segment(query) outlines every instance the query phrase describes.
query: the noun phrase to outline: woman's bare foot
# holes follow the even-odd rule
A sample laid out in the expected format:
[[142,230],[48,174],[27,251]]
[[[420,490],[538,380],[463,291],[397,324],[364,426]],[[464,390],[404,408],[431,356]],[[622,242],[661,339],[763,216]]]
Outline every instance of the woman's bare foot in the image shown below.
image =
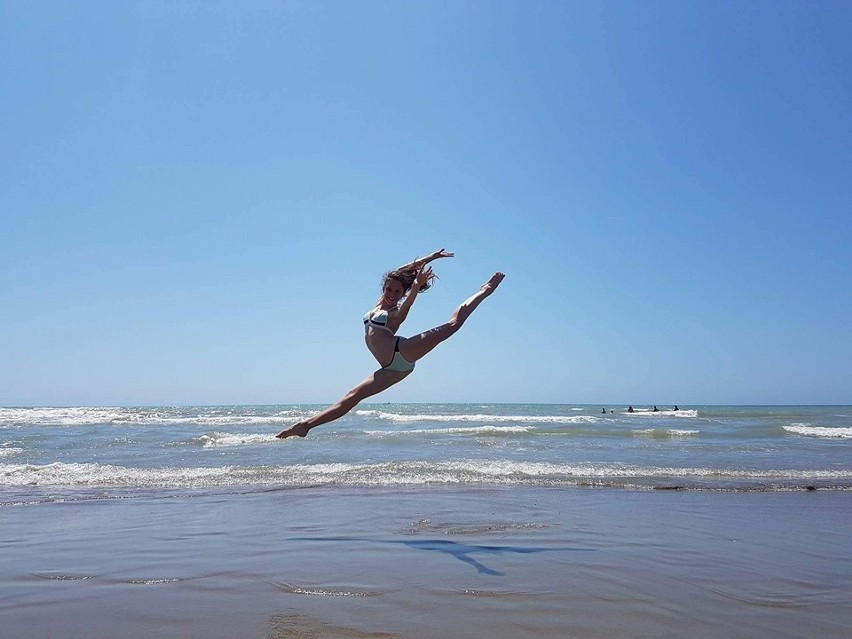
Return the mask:
[[496,272],[486,283],[482,285],[481,289],[486,295],[490,295],[497,287],[501,283],[505,276],[505,274],[501,272]]
[[311,427],[301,422],[298,422],[289,428],[282,431],[275,436],[276,438],[283,439],[294,436],[296,436],[304,438],[308,433]]

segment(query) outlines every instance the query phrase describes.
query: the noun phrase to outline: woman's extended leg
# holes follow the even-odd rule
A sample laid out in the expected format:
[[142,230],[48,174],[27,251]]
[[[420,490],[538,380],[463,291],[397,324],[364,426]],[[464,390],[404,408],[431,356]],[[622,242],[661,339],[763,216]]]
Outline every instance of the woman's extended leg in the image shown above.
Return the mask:
[[298,422],[289,428],[278,433],[276,437],[282,439],[293,436],[305,437],[310,429],[337,419],[346,414],[363,399],[379,393],[402,380],[409,375],[411,371],[391,371],[383,369],[379,369],[347,393],[341,400],[317,414],[307,419]]
[[497,272],[481,287],[479,291],[469,298],[458,307],[451,318],[447,323],[415,336],[405,339],[401,339],[399,343],[399,350],[403,358],[410,362],[415,362],[420,359],[459,330],[466,320],[482,301],[493,293],[505,276],[502,272]]

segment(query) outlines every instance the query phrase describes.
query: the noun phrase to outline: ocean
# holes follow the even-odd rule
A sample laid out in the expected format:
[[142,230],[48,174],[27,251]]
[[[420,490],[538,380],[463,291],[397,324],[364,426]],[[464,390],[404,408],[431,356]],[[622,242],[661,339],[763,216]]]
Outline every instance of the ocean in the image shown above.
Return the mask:
[[212,489],[321,486],[334,487],[526,485],[584,488],[723,490],[850,490],[852,484],[852,407],[729,406],[665,407],[654,413],[650,407],[592,406],[525,404],[378,404],[362,406],[336,422],[317,428],[305,439],[276,440],[273,434],[320,407],[295,406],[0,408],[0,503],[113,496],[170,489]]
[[852,407],[682,406],[650,407],[520,404],[370,404],[315,430],[305,439],[276,440],[274,434],[322,407],[302,405],[261,406],[0,408],[0,634],[4,638],[199,637],[426,639],[434,637],[514,639],[661,637],[778,639],[852,637]]

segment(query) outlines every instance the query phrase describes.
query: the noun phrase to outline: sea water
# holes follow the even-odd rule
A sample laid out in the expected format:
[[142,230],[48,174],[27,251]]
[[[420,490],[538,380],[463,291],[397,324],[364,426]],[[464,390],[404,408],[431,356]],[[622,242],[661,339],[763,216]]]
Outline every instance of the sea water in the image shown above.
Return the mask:
[[727,491],[852,490],[852,406],[685,406],[655,411],[650,407],[599,406],[556,404],[363,404],[344,417],[314,430],[304,439],[276,440],[274,434],[322,407],[287,405],[263,406],[0,408],[0,504],[126,496],[128,492],[176,490],[263,490],[273,487],[511,486],[518,485],[576,488],[669,489]]
[[76,639],[160,636],[289,639],[295,637],[560,639],[608,637],[655,638],[663,637],[780,639],[852,637],[852,556],[849,533],[852,522],[852,407],[683,407],[679,410],[613,406],[490,404],[364,404],[340,420],[315,429],[306,439],[275,440],[275,433],[321,408],[314,406],[0,408],[0,615],[3,639],[60,636]]

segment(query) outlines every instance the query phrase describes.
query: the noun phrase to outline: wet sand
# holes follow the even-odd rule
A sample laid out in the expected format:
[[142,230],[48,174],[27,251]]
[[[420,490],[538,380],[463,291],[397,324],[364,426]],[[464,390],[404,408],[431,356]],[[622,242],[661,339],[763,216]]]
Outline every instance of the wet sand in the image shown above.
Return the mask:
[[0,611],[5,639],[48,637],[252,637],[455,638],[738,637],[742,638],[847,637],[852,633],[852,492],[735,493],[514,488],[337,489],[317,488],[241,493],[128,493],[127,498],[0,506]]

